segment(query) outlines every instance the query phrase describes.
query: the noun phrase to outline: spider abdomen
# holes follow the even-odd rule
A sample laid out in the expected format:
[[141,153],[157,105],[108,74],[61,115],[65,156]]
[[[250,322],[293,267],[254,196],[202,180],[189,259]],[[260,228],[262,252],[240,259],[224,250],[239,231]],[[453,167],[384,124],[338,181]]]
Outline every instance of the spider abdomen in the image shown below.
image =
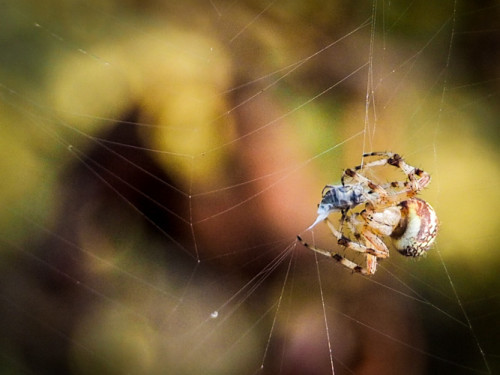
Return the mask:
[[414,257],[420,256],[427,252],[433,243],[437,234],[438,224],[437,216],[433,208],[426,202],[417,198],[413,198],[402,202],[398,205],[401,211],[401,220],[391,235],[392,240],[395,247],[402,255]]

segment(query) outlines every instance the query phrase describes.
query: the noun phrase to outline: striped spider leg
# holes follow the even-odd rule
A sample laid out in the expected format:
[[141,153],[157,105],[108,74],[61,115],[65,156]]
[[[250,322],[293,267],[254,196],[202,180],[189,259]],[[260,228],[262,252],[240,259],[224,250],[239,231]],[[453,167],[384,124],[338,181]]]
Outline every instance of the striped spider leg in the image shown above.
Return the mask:
[[[405,191],[410,196],[414,196],[428,185],[431,179],[430,175],[422,169],[414,167],[406,163],[402,157],[398,153],[384,152],[363,153],[363,158],[367,158],[377,156],[383,157],[383,158],[362,164],[355,167],[354,171],[358,172],[367,169],[378,166],[390,165],[400,169],[406,176],[408,180],[404,182],[396,181],[390,184],[392,188],[399,187],[404,188],[404,192],[401,192],[403,195]],[[352,170],[345,170],[341,180],[344,181],[344,176],[352,174]]]
[[353,271],[366,275],[375,274],[378,258],[385,258],[389,256],[389,250],[382,240],[378,237],[370,230],[368,225],[365,225],[363,229],[358,233],[355,228],[356,228],[351,215],[344,213],[342,215],[341,222],[345,222],[349,226],[352,233],[354,233],[358,241],[362,239],[363,243],[353,241],[337,230],[331,221],[327,217],[323,220],[327,225],[330,231],[336,238],[338,244],[348,249],[365,254],[366,258],[366,266],[364,267],[346,258],[333,250],[323,249],[307,243],[299,236],[297,236],[298,240],[307,248],[321,254],[332,258]]

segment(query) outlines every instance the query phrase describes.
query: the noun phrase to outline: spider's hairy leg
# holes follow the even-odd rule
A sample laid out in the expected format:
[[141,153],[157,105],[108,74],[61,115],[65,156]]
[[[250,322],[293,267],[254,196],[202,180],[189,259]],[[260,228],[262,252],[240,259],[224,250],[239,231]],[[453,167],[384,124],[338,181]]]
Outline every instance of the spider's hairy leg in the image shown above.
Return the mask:
[[306,242],[299,236],[296,237],[302,244],[302,245],[311,250],[320,254],[330,257],[338,262],[345,267],[355,272],[365,275],[370,275],[374,273],[376,269],[376,256],[370,263],[367,257],[367,267],[362,267],[339,254],[331,251],[319,248],[315,246],[311,245]]
[[386,190],[391,188],[393,189],[397,188],[402,189],[407,189],[408,185],[407,187],[408,182],[406,181],[394,181],[392,182],[383,184],[381,187]]
[[358,243],[351,240],[340,233],[329,220],[325,220],[325,221],[333,235],[337,238],[339,245],[357,252],[364,253],[378,257],[383,258],[387,256],[388,251],[381,249],[381,250],[374,248],[369,247]]
[[[409,181],[411,185],[411,190],[416,193],[426,187],[430,183],[431,179],[430,175],[426,172],[420,168],[414,167],[406,163],[401,157],[397,158],[393,157],[388,159],[387,163],[400,169],[406,174]],[[399,156],[398,153],[394,155]]]
[[[341,232],[336,229],[332,222],[328,219],[326,219],[325,222],[332,233],[339,241],[344,237]],[[342,222],[347,218],[343,215],[341,219],[342,221]]]
[[400,207],[395,205],[398,202],[390,202],[390,207],[378,206],[377,211],[372,204],[367,204],[365,209],[356,216],[360,217],[370,229],[369,230],[378,236],[382,235],[385,236],[390,236],[396,227],[401,222],[402,214]]
[[[339,241],[342,245],[359,252],[363,252],[369,255],[379,258],[385,258],[389,256],[389,250],[383,241],[371,230],[371,226],[356,218],[361,217],[363,221],[365,218],[359,213],[355,213],[352,215],[346,216],[345,221],[347,224],[351,233],[355,233],[357,239],[362,239],[365,245],[362,245],[355,242],[349,241],[350,243]],[[356,225],[362,225],[361,231],[357,231]],[[391,226],[391,233],[393,228]]]
[[[373,152],[369,153],[365,153],[362,155],[363,159],[363,160],[362,164],[355,167],[354,168],[356,171],[376,166],[382,166],[388,164],[388,160],[395,158],[396,159],[402,159],[400,155],[389,152]],[[383,157],[384,158],[365,163],[365,158],[369,158],[375,156]]]
[[367,254],[366,257],[366,267],[368,274],[368,275],[372,275],[376,272],[377,264],[377,257],[369,254]]
[[297,240],[303,245],[307,248],[320,254],[328,257],[332,257],[332,252],[329,251],[329,250],[318,248],[313,245],[308,244],[306,241],[304,241],[300,235],[297,235]]
[[369,179],[362,175],[357,173],[355,170],[348,168],[345,169],[341,178],[342,183],[344,184],[345,178],[347,176],[351,178],[353,182],[361,184],[368,187],[371,191],[371,192],[375,193],[380,197],[385,197],[389,194],[380,186],[374,183]]
[[383,240],[370,230],[368,226],[364,226],[366,227],[362,230],[361,237],[364,238],[366,244],[373,246],[373,248],[377,250],[376,257],[379,258],[385,258],[389,257],[389,251]]
[[407,177],[411,185],[411,191],[416,193],[426,187],[430,182],[431,178],[429,174],[420,168],[414,167],[406,163],[400,154],[388,152],[374,152],[363,154],[363,158],[375,156],[380,156],[384,158],[377,160],[355,167],[355,171],[376,166],[382,166],[388,164],[402,170],[402,171]]
[[340,232],[343,233],[344,224],[350,220],[347,218],[347,214],[348,210],[341,210],[341,217],[339,222]]
[[395,154],[391,152],[384,151],[380,151],[378,152],[365,153],[361,156],[364,158],[370,157],[373,156],[383,156],[389,158],[394,156],[395,155],[400,156],[397,154]]

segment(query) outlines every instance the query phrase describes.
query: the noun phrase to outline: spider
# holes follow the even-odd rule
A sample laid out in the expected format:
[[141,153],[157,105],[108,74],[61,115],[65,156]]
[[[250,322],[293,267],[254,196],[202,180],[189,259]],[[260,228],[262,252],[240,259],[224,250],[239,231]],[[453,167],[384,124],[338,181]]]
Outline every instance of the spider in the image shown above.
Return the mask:
[[[394,247],[404,256],[417,257],[426,253],[434,241],[437,233],[438,221],[435,211],[427,202],[415,196],[430,183],[430,175],[421,169],[408,165],[399,154],[386,152],[363,153],[363,158],[377,157],[378,159],[364,163],[351,169],[344,170],[340,185],[326,185],[322,192],[322,199],[318,207],[318,217],[308,229],[312,228],[322,221],[326,223],[329,229],[336,238],[339,245],[366,255],[366,266],[360,265],[346,258],[333,250],[322,249],[307,243],[298,235],[297,239],[307,248],[334,259],[351,270],[365,275],[371,275],[376,272],[377,260],[389,257],[388,247],[383,240],[384,235],[391,237]],[[380,185],[373,182],[362,173],[370,168],[386,165],[393,166],[400,169],[406,176],[406,181],[397,181]],[[341,212],[340,229],[339,231],[327,217],[334,212]],[[344,226],[346,225],[351,235],[345,235]]]

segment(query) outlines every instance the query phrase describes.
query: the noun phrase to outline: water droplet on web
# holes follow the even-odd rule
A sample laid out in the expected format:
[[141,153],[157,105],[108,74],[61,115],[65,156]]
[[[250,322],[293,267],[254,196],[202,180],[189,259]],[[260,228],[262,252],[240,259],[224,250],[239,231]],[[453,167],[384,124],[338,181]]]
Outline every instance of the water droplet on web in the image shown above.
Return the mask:
[[213,311],[210,315],[210,316],[212,319],[216,319],[217,318],[219,314],[218,311]]

